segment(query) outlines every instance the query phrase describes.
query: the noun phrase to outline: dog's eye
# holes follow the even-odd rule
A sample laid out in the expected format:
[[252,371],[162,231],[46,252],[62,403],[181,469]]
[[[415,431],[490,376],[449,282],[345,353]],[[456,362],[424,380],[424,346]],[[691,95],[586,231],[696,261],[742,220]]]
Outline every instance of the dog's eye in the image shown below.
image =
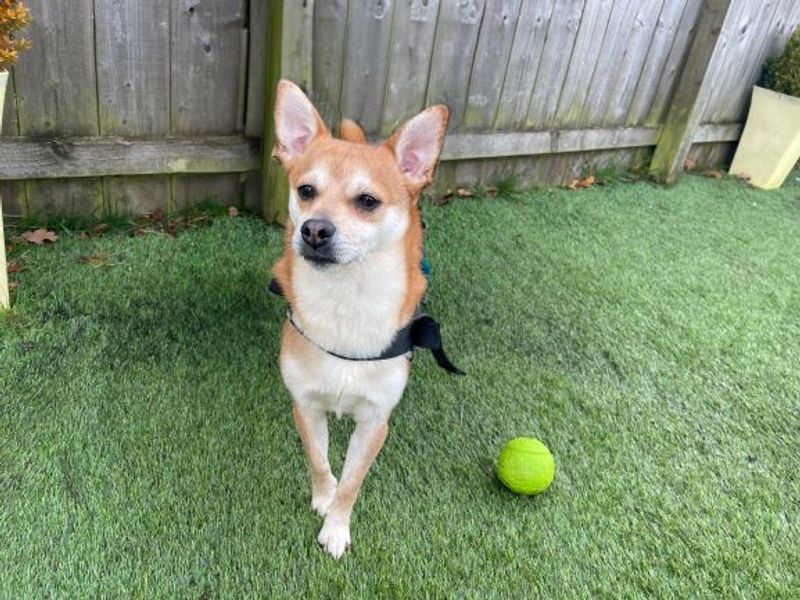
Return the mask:
[[365,211],[370,212],[374,211],[381,203],[379,200],[372,196],[367,194],[362,194],[357,198],[356,203],[358,208]]
[[313,199],[316,195],[316,189],[312,186],[307,184],[303,184],[298,189],[298,193],[300,197],[304,200],[309,200]]

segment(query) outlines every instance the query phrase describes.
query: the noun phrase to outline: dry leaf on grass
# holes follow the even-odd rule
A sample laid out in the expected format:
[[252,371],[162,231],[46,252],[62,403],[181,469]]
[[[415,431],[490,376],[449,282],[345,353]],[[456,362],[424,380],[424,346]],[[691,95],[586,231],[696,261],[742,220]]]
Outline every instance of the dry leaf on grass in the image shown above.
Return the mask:
[[590,175],[580,180],[576,179],[571,181],[567,186],[568,188],[573,190],[584,189],[588,188],[596,184],[596,179],[594,175]]
[[22,272],[24,269],[23,263],[19,260],[13,260],[7,264],[7,273],[10,274]]
[[468,188],[460,187],[462,188],[457,188],[455,193],[459,197],[463,198],[472,197],[475,195],[473,190],[472,190]]
[[684,161],[684,169],[687,171],[691,171],[695,169],[697,165],[696,161],[693,157],[687,156]]
[[235,206],[230,206],[228,209],[228,215],[231,217],[238,217],[240,213],[239,212],[238,208],[234,207]]
[[714,171],[708,171],[704,173],[705,176],[711,178],[717,179],[719,180],[723,178],[723,174],[721,171],[717,170],[712,170]]
[[17,288],[18,287],[18,283],[13,281],[8,283],[8,288],[9,290],[13,290]]
[[21,237],[29,243],[37,245],[42,245],[46,242],[54,243],[59,239],[57,234],[54,231],[41,228],[36,230],[23,233]]
[[120,263],[113,261],[113,255],[109,253],[99,253],[95,254],[78,256],[78,262],[89,265],[96,268],[101,267],[107,267],[114,266]]

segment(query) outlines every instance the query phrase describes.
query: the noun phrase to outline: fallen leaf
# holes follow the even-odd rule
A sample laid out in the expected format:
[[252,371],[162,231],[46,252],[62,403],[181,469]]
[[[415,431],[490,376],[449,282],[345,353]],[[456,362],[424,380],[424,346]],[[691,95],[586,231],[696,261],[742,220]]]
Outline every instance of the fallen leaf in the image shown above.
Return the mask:
[[156,222],[160,222],[164,220],[164,214],[162,210],[157,208],[154,212],[147,216],[152,221]]
[[499,192],[498,188],[493,186],[492,186],[485,188],[485,194],[488,196],[492,197],[496,196]]
[[82,240],[85,240],[90,239],[90,235],[86,231],[82,231],[79,235],[78,238]]
[[468,188],[461,187],[456,189],[456,195],[463,198],[466,197],[473,197],[474,195],[474,191]]
[[695,159],[689,156],[687,156],[684,161],[684,169],[687,171],[691,171],[695,169],[697,164]]
[[234,207],[235,206],[230,206],[228,209],[228,215],[231,217],[238,217],[240,213],[239,212],[238,208]]
[[113,262],[113,255],[109,253],[99,253],[95,254],[78,256],[78,260],[80,263],[87,264],[93,267],[98,268],[96,267],[113,266],[119,264],[118,262]]
[[59,239],[58,236],[54,231],[41,228],[34,231],[29,231],[22,234],[22,237],[28,242],[37,245],[42,245],[46,242],[54,243]]
[[8,288],[9,290],[13,290],[17,288],[18,287],[18,283],[16,282],[9,282],[8,284]]
[[703,174],[707,177],[711,178],[718,179],[718,180],[723,178],[723,174],[721,171],[717,170],[712,170],[714,171],[709,171]]
[[22,272],[24,270],[24,266],[22,262],[18,260],[13,260],[7,264],[7,273],[11,274],[16,273]]
[[106,223],[99,223],[93,227],[92,231],[94,236],[99,237],[103,237],[110,226]]
[[594,175],[589,175],[578,183],[578,187],[583,188],[588,188],[592,186],[596,183],[596,179]]

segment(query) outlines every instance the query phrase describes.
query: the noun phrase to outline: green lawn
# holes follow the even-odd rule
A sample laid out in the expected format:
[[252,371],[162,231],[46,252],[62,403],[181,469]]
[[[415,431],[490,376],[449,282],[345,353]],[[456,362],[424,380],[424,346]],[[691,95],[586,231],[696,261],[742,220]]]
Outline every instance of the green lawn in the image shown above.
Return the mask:
[[[245,598],[432,597],[799,597],[800,584],[800,186],[769,193],[751,190],[734,182],[688,177],[671,189],[643,183],[599,187],[578,193],[559,190],[425,207],[433,276],[427,309],[443,322],[447,349],[468,377],[448,377],[427,354],[416,359],[412,381],[392,420],[389,438],[353,513],[354,551],[336,563],[314,541],[321,521],[311,511],[303,457],[275,360],[283,303],[266,292],[267,270],[280,251],[280,231],[251,218],[226,218],[174,238],[157,234],[83,239],[65,234],[55,246],[27,248],[13,311],[0,322],[0,597]],[[541,437],[557,457],[553,488],[537,498],[513,496],[494,477],[494,457],[504,441],[519,434]],[[339,470],[351,424],[333,420],[332,463]],[[79,256],[106,253],[101,267],[79,261]]]

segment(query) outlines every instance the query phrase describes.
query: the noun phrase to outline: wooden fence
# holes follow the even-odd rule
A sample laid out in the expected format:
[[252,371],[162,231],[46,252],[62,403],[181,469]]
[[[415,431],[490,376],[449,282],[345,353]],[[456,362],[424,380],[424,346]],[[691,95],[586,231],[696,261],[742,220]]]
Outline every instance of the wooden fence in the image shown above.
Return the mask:
[[800,21],[798,0],[266,0],[27,0],[36,19],[31,31],[34,47],[13,72],[12,102],[7,103],[8,139],[0,143],[0,179],[17,180],[5,184],[7,212],[114,210],[143,212],[159,207],[177,208],[204,198],[264,208],[268,218],[282,215],[281,177],[271,172],[263,195],[257,170],[274,171],[268,157],[260,164],[257,137],[270,147],[269,115],[273,82],[280,76],[290,77],[308,90],[331,127],[344,116],[358,120],[372,137],[384,135],[428,104],[443,102],[451,108],[452,117],[437,183],[441,188],[514,178],[521,186],[559,184],[591,169],[624,168],[649,161],[657,145],[656,164],[675,169],[688,153],[700,166],[724,164],[741,129],[751,90],[765,58],[777,52]]

